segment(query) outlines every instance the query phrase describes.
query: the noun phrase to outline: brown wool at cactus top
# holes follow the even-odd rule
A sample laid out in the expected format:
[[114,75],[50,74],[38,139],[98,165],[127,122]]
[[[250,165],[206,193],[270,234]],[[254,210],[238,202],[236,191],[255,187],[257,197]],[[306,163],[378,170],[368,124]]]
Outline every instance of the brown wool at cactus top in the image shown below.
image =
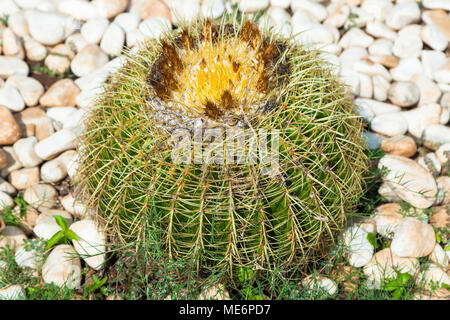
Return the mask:
[[205,117],[209,120],[222,122],[245,115],[253,115],[261,111],[269,104],[274,104],[278,87],[284,79],[290,68],[289,63],[282,57],[287,48],[281,41],[273,40],[263,35],[251,21],[246,21],[241,28],[230,23],[222,25],[207,20],[198,24],[194,30],[184,27],[176,38],[172,41],[162,40],[158,49],[159,53],[156,59],[151,66],[151,70],[148,76],[148,82],[153,89],[156,96],[165,103],[170,103],[181,112],[187,115]]

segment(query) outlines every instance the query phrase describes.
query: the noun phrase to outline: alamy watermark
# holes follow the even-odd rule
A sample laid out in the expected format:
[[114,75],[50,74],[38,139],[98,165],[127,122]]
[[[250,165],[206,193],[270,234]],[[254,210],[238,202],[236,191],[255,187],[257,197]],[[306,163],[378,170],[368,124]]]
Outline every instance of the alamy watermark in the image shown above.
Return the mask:
[[261,175],[279,175],[279,139],[280,135],[278,130],[231,128],[213,128],[209,129],[195,128],[194,132],[184,129],[178,129],[173,132],[169,142],[173,145],[171,157],[172,162],[179,164],[220,164],[224,165],[237,164],[241,164],[258,165]]

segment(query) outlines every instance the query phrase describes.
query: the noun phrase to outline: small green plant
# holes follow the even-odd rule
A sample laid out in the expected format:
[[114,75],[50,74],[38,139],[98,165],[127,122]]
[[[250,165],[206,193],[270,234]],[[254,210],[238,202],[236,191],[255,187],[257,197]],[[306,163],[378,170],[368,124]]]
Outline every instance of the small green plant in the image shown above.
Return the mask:
[[390,247],[390,242],[382,237],[378,234],[374,234],[370,233],[367,235],[367,239],[369,242],[374,248],[376,250],[388,248]]
[[352,28],[354,28],[358,26],[356,19],[360,18],[359,17],[359,15],[355,13],[351,12],[350,13],[348,19],[349,23],[348,24],[344,29],[345,33],[346,32]]
[[94,283],[87,288],[86,291],[89,293],[94,293],[98,290],[105,296],[107,296],[108,295],[106,291],[104,286],[107,281],[107,277],[102,277],[104,278],[100,279],[95,275],[93,275],[92,279]]
[[2,24],[6,27],[8,27],[9,14],[8,16],[7,14],[2,17],[0,17],[0,23]]
[[72,240],[79,240],[78,236],[71,230],[70,231],[69,226],[66,220],[62,216],[58,215],[53,215],[53,216],[56,221],[56,222],[62,229],[52,236],[47,242],[45,248],[46,251],[56,244],[61,244],[63,243],[70,244]]
[[[71,72],[70,68],[68,69],[63,73],[59,73],[52,70],[47,67],[43,66],[32,66],[32,69],[43,74],[45,74],[52,77],[60,79],[71,78],[69,79],[75,78],[75,75]],[[65,56],[67,55],[55,54],[55,53],[52,55]]]
[[24,200],[20,198],[16,197],[15,199],[14,197],[14,203],[18,206],[19,210],[19,215],[16,215],[12,209],[8,207],[4,207],[0,212],[0,216],[3,220],[6,225],[17,226],[19,226],[21,218],[23,218],[26,213],[26,206],[27,206]]
[[401,299],[401,298],[404,293],[406,288],[410,282],[411,278],[411,274],[398,272],[396,277],[394,278],[387,278],[385,279],[385,283],[381,285],[381,290],[391,292],[393,300],[397,300]]
[[254,288],[255,279],[255,275],[253,271],[249,268],[238,268],[237,273],[238,278],[239,282],[242,287],[240,291],[244,300],[263,300],[263,299],[262,295],[258,293],[256,288]]

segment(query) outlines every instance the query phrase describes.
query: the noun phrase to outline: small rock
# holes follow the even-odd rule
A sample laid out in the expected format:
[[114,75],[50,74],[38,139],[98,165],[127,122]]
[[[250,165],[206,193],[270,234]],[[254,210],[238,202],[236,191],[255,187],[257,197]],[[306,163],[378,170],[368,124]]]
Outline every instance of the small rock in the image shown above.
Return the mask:
[[37,143],[37,139],[34,137],[30,137],[21,139],[14,143],[13,148],[15,153],[18,157],[23,166],[27,168],[31,168],[36,166],[40,164],[42,160],[34,151],[35,146]]
[[[248,12],[253,13],[266,8],[269,6],[269,0],[242,0],[240,1],[239,2],[239,10],[243,12]],[[291,5],[292,7],[292,2]]]
[[420,36],[414,33],[406,32],[401,32],[395,40],[393,48],[393,53],[400,58],[416,58],[420,56],[422,50],[423,44]]
[[359,96],[363,98],[372,98],[373,92],[373,87],[372,78],[369,76],[365,74],[358,74],[359,79],[360,83],[360,87]]
[[199,300],[230,300],[229,294],[225,288],[222,284],[215,284],[208,287],[204,290],[202,291],[200,295]]
[[50,118],[45,117],[35,125],[35,135],[38,141],[41,141],[52,135],[55,131],[54,129],[53,122]]
[[338,287],[336,283],[332,280],[326,277],[322,276],[314,276],[314,277],[311,275],[302,280],[302,285],[304,285],[306,290],[309,292],[313,293],[324,294],[329,297],[335,295],[338,291]]
[[384,198],[389,202],[399,202],[403,200],[388,186],[386,182],[383,182],[380,186],[378,190],[378,194]]
[[80,240],[73,240],[73,244],[75,249],[89,266],[95,270],[101,269],[105,261],[106,243],[106,236],[98,227],[93,220],[87,219],[86,219],[75,222],[69,228],[78,236]]
[[[55,45],[61,42],[74,31],[76,24],[73,18],[63,14],[52,12],[46,12],[35,10],[31,10],[29,11],[25,11],[25,18],[28,24],[29,30],[32,37],[41,44],[50,46]],[[80,3],[85,3],[83,2],[76,1]]]
[[171,24],[170,21],[165,18],[161,17],[156,17],[154,18],[150,18],[143,21],[139,24],[139,31],[141,31],[146,37],[151,38],[159,38],[161,34],[165,31],[169,30],[171,28]]
[[28,107],[36,105],[44,92],[44,88],[40,82],[33,78],[20,75],[13,75],[8,78],[6,83],[15,87],[19,90],[19,92],[25,103]]
[[386,17],[386,25],[394,30],[398,30],[409,24],[411,24],[420,21],[420,10],[416,2],[410,1],[405,1],[395,5],[388,13]]
[[291,4],[291,0],[270,0],[270,5],[273,6],[283,8],[283,9],[287,9]]
[[40,262],[41,258],[37,250],[32,249],[28,249],[28,251],[25,247],[21,246],[23,247],[18,248],[15,253],[15,260],[18,266],[22,268],[26,267],[32,269],[32,270],[36,270],[41,261]]
[[20,111],[24,109],[25,107],[25,103],[17,88],[13,86],[9,85],[6,85],[2,88],[0,88],[0,105],[4,106],[13,111]]
[[58,11],[65,14],[69,15],[76,19],[84,21],[97,17],[99,14],[97,7],[95,6],[93,2],[89,2],[76,0],[62,0],[58,2]]
[[47,162],[41,166],[41,177],[42,181],[46,182],[51,183],[59,182],[67,176],[67,167],[70,161],[76,155],[76,151],[70,150],[63,153],[56,158]]
[[380,134],[392,137],[405,134],[408,129],[408,123],[403,117],[401,113],[397,112],[398,113],[389,113],[378,115],[371,121],[370,126],[372,130]]
[[107,28],[109,24],[109,23],[108,19],[102,17],[99,17],[92,19],[83,24],[83,25],[80,32],[84,39],[89,43],[94,44],[98,44],[102,38],[104,33]]
[[88,209],[86,205],[79,201],[75,199],[74,198],[70,193],[62,198],[61,199],[61,203],[65,210],[67,211],[77,218],[84,218],[89,215]]
[[378,206],[371,217],[376,223],[377,228],[377,232],[381,235],[387,238],[392,239],[395,226],[403,220],[403,216],[398,212],[401,212],[401,206],[397,203],[389,203]]
[[8,164],[5,168],[1,170],[1,175],[2,177],[6,177],[13,171],[22,168],[22,164],[21,163],[18,159],[12,147],[4,147],[3,150],[5,153],[8,159]]
[[392,40],[384,39],[377,39],[368,47],[368,51],[370,55],[377,56],[388,56],[392,55],[393,42]]
[[388,278],[396,277],[397,271],[414,275],[419,267],[419,263],[417,259],[413,258],[405,258],[395,255],[390,248],[386,248],[377,252],[363,270],[364,274],[368,277],[367,284],[369,288],[380,289],[382,283]]
[[74,56],[74,52],[72,50],[68,45],[64,44],[59,44],[50,50],[50,52],[46,58],[44,62],[45,66],[46,66],[51,70],[57,73],[62,74],[66,72],[70,69],[70,64],[71,60]]
[[0,149],[0,169],[4,169],[3,168],[7,167],[8,163],[8,159],[6,154],[4,150],[2,149]]
[[42,276],[45,283],[53,283],[58,286],[61,287],[65,286],[71,289],[79,288],[81,281],[81,264],[76,252],[70,245],[58,245],[52,250],[42,268]]
[[414,257],[418,258],[430,255],[434,248],[436,243],[435,233],[431,225],[420,221],[414,218],[407,217],[398,223],[394,231],[394,236],[391,245],[391,249],[394,254],[400,257]]
[[368,13],[372,19],[380,20],[384,20],[386,16],[392,8],[393,6],[390,0],[364,0],[361,5],[361,9]]
[[[36,224],[37,219],[39,216],[39,212],[31,206],[27,206],[25,210],[25,214],[23,215],[22,209],[17,206],[13,209],[13,214],[20,218],[20,225],[19,225],[22,229],[26,229],[24,231],[31,235],[32,233],[32,230]],[[27,231],[31,231],[31,232],[27,232]]]
[[0,247],[5,247],[7,244],[13,250],[21,246],[26,239],[27,241],[27,238],[23,231],[19,228],[14,226],[7,226],[9,225],[5,226],[0,235]]
[[[173,24],[178,24],[180,19],[183,21],[190,22],[198,18],[200,11],[200,4],[198,0],[171,0],[170,3],[167,3],[171,11],[171,20],[175,23]],[[260,3],[268,2],[268,0],[264,0],[260,1],[256,1]]]
[[49,137],[39,142],[35,147],[35,151],[38,156],[44,160],[48,160],[64,151],[76,148],[76,135],[71,131],[67,129],[62,129]]
[[408,111],[405,111],[401,113],[408,125],[408,130],[414,137],[421,138],[425,128],[431,125],[435,124],[439,124],[440,119],[441,109],[440,105],[436,104],[431,104],[418,107]]
[[6,0],[2,1],[2,7],[0,7],[0,14],[1,16],[5,15],[9,15],[19,11],[20,9],[14,1],[15,0]]
[[88,43],[85,39],[81,34],[82,33],[73,33],[75,34],[71,34],[65,41],[65,44],[70,47],[71,51],[76,53],[80,52]]
[[369,21],[366,26],[366,32],[374,37],[388,39],[394,41],[397,39],[397,33],[385,25],[380,21],[379,20],[375,20],[373,21]]
[[409,158],[413,156],[417,152],[417,147],[415,142],[412,138],[408,136],[401,135],[397,136],[391,138],[385,139],[381,142],[381,149],[387,153],[401,156]]
[[446,143],[448,144],[444,144],[439,147],[436,152],[436,156],[439,161],[441,165],[445,165],[449,163],[450,159],[450,143]]
[[82,49],[74,58],[71,63],[72,72],[76,75],[80,77],[86,75],[95,71],[99,69],[103,66],[109,61],[108,57],[97,45],[93,44],[89,44]]
[[395,106],[391,104],[385,103],[370,99],[361,98],[357,98],[354,102],[355,104],[360,106],[364,105],[372,110],[375,114],[375,115],[379,115],[391,113],[395,113],[401,110],[401,108],[397,106]]
[[421,271],[418,275],[416,279],[416,286],[423,287],[428,290],[433,289],[439,287],[444,284],[446,285],[450,285],[450,276],[445,272],[437,265],[430,263],[428,269]]
[[450,177],[448,176],[441,176],[436,179],[439,195],[437,202],[439,204],[445,205],[450,203]]
[[432,212],[433,212],[430,218],[430,222],[433,227],[438,228],[446,228],[448,229],[450,225],[450,215],[448,211],[448,207],[446,206],[442,206],[438,207],[434,207],[432,208]]
[[41,61],[45,59],[48,53],[48,49],[43,45],[29,36],[25,36],[24,39],[24,46],[27,58],[31,61]]
[[427,77],[428,76],[431,80],[435,78],[435,74],[446,62],[446,57],[444,53],[439,51],[431,50],[423,50],[422,53],[422,59],[423,71]]
[[442,9],[450,11],[450,3],[447,2],[449,1],[443,0],[423,0],[423,2],[422,3],[425,8],[430,9]]
[[201,10],[203,16],[208,17],[214,19],[216,19],[222,16],[225,10],[225,5],[223,1],[224,0],[204,0],[202,1]]
[[424,105],[430,104],[437,103],[441,96],[441,92],[437,84],[427,76],[423,74],[413,76],[412,80],[416,85],[419,89],[420,93],[420,99],[418,103],[419,106]]
[[131,6],[129,12],[136,15],[140,16],[144,20],[151,18],[160,17],[166,18],[167,20],[171,21],[171,14],[170,9],[164,1],[158,0],[142,0],[138,1],[132,1]]
[[370,243],[367,238],[368,233],[362,229],[358,226],[348,227],[344,233],[343,238],[346,249],[349,262],[351,266],[356,267],[361,267],[367,264],[371,259],[373,255],[374,251],[374,247]]
[[432,24],[436,25],[441,33],[448,39],[446,40],[450,40],[450,18],[446,12],[442,10],[431,10],[429,11],[425,11],[422,16],[423,21],[427,24],[431,25]]
[[307,0],[291,0],[291,8],[293,12],[295,12],[299,10],[305,10],[309,12],[319,21],[324,21],[327,16],[328,15],[326,9],[321,5],[313,1]]
[[11,145],[19,139],[21,135],[21,130],[19,125],[13,116],[8,108],[0,106],[0,145]]
[[403,107],[407,107],[411,106],[415,104],[419,101],[420,97],[420,91],[418,87],[412,82],[406,81],[402,81],[400,82],[394,82],[391,86],[388,92],[388,96],[390,101],[396,105]]
[[430,256],[430,261],[434,263],[440,267],[444,269],[447,269],[449,261],[449,259],[446,253],[442,247],[438,244],[436,244],[434,249]]
[[370,76],[381,76],[385,78],[385,79],[389,81],[391,80],[391,76],[384,66],[378,63],[374,63],[370,61],[356,61],[354,64],[354,70]]
[[7,56],[14,56],[19,58],[22,59],[24,58],[24,52],[22,44],[19,38],[14,33],[10,28],[4,28],[2,34],[3,54]]
[[434,78],[437,82],[446,84],[450,83],[450,59],[447,58],[447,59],[446,63],[439,68],[435,73]]
[[340,45],[344,48],[348,48],[354,46],[358,46],[366,48],[370,46],[373,42],[374,41],[373,37],[372,37],[368,35],[362,30],[358,28],[352,28],[344,34],[339,42]]
[[339,58],[341,66],[347,66],[350,68],[354,67],[353,66],[353,62],[361,60],[366,57],[367,57],[368,53],[366,49],[362,47],[352,47],[354,46],[346,48],[340,55]]
[[15,74],[20,75],[26,76],[29,72],[29,68],[27,64],[23,61],[22,60],[15,57],[12,57],[0,56],[0,78],[7,78],[10,76]]
[[133,29],[126,32],[126,46],[130,48],[132,48],[139,45],[141,43],[146,41],[146,37],[141,31],[137,29]]
[[361,135],[362,137],[365,141],[367,146],[370,150],[379,149],[381,141],[386,137],[384,137],[378,134],[368,131],[364,131]]
[[379,160],[378,168],[381,169],[386,168],[388,171],[383,178],[383,179],[387,184],[400,198],[418,208],[424,209],[429,207],[434,203],[434,199],[437,192],[437,187],[433,176],[425,169],[414,161],[405,157],[394,155],[386,155]]
[[423,27],[420,35],[422,40],[429,46],[433,49],[439,51],[443,51],[447,48],[448,44],[448,40],[442,33],[437,26],[433,24],[434,25],[426,25]]
[[109,19],[115,17],[126,9],[129,1],[127,0],[93,0],[92,3],[96,6],[97,10],[100,15]]
[[389,81],[385,78],[381,76],[377,75],[372,78],[373,85],[374,97],[377,101],[384,101],[387,99],[388,95],[388,91],[390,87],[390,85]]
[[23,11],[19,11],[9,15],[8,20],[8,26],[14,33],[16,35],[21,38],[28,36],[29,36],[29,31],[28,27]]
[[115,17],[114,22],[114,23],[118,25],[126,32],[133,30],[138,28],[139,23],[141,19],[139,15],[127,12],[123,13],[122,13]]
[[106,30],[101,41],[100,48],[106,53],[110,55],[117,56],[121,54],[123,46],[125,42],[125,33],[121,27],[117,24],[111,23]]
[[404,58],[399,61],[398,65],[390,70],[392,77],[395,81],[411,81],[414,75],[423,73],[422,64],[418,58]]
[[26,188],[24,192],[23,197],[26,203],[39,210],[43,210],[51,208],[55,206],[56,204],[58,194],[54,187],[48,184],[38,183]]
[[25,292],[23,288],[19,285],[11,285],[0,289],[0,300],[25,300],[26,298]]
[[370,56],[369,58],[372,62],[380,64],[385,67],[388,68],[394,68],[398,66],[399,62],[399,58],[393,55],[384,55],[382,56]]
[[365,231],[368,233],[374,234],[374,236],[377,232],[377,226],[375,220],[371,219],[363,219],[365,220],[361,222],[360,227]]
[[450,291],[444,288],[438,288],[432,292],[428,292],[421,290],[418,292],[413,296],[413,300],[442,300],[446,301],[449,300],[450,295]]
[[52,85],[50,87],[42,97],[41,96],[40,103],[41,105],[47,107],[70,106],[75,106],[76,100],[77,95],[81,92],[80,88],[76,85],[74,81],[70,79],[63,79],[59,80]]
[[2,191],[0,191],[0,207],[7,207],[9,208],[14,206],[14,202],[10,195]]
[[425,127],[422,136],[425,146],[433,150],[438,149],[442,145],[450,143],[450,128],[447,126],[439,124],[430,124]]
[[37,167],[33,168],[25,168],[13,171],[10,174],[10,181],[13,186],[17,189],[20,190],[25,189],[39,182],[40,178],[39,173],[39,169],[40,168]]
[[434,153],[429,153],[417,159],[418,164],[419,164],[426,169],[434,176],[438,176],[442,169],[441,165],[439,161]]

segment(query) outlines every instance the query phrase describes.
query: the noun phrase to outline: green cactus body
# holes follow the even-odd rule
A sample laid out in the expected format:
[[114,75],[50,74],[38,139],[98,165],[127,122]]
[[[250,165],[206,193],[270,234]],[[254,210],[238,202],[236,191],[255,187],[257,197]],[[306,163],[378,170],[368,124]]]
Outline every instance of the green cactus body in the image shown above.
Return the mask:
[[[149,41],[130,57],[117,73],[111,75],[87,120],[86,132],[81,141],[79,170],[77,178],[78,186],[113,240],[125,242],[144,238],[150,229],[155,242],[162,247],[168,258],[193,260],[199,270],[227,270],[235,266],[269,270],[277,266],[303,266],[326,251],[344,225],[346,214],[352,210],[363,192],[363,176],[367,166],[361,134],[363,122],[352,112],[352,100],[345,87],[338,81],[315,51],[310,51],[268,32],[263,33],[249,20],[240,24],[205,20],[181,27],[158,40]],[[177,130],[185,130],[192,139],[199,123],[204,136],[207,128],[217,129],[220,133],[239,128],[250,134],[239,146],[247,156],[242,162],[196,163],[194,153],[186,153],[185,163],[173,162],[174,141],[170,139]],[[251,161],[249,155],[261,138],[261,130],[267,131],[268,151],[275,151],[274,138],[278,138],[278,166],[262,173],[267,164]],[[211,140],[191,144],[191,150],[202,150],[203,158]],[[224,141],[233,141],[227,134]]]

